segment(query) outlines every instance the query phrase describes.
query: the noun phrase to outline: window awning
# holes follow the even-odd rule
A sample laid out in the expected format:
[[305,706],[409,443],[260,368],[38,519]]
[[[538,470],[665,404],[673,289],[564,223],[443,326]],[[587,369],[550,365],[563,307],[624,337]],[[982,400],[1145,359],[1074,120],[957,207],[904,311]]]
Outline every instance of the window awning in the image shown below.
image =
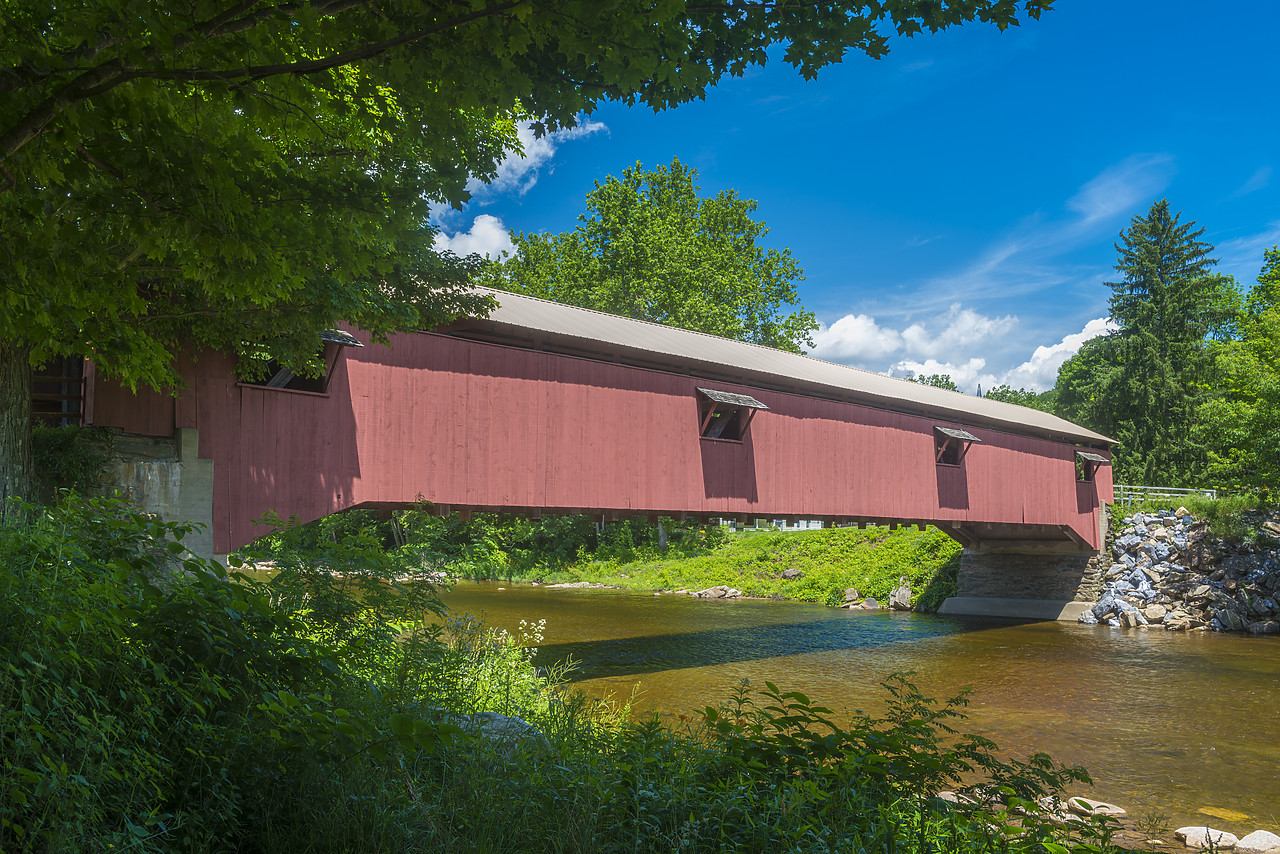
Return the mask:
[[1110,460],[1103,456],[1095,453],[1077,450],[1076,457],[1082,460],[1098,464],[1109,464]]
[[982,442],[979,438],[963,430],[955,428],[949,428],[935,425],[934,430],[947,437],[969,442]]
[[363,347],[364,345],[352,335],[344,331],[331,329],[323,331],[320,335],[322,341],[334,343],[344,346]]
[[731,406],[755,409],[768,410],[766,405],[752,397],[747,395],[709,389],[698,387],[697,391],[713,401]]

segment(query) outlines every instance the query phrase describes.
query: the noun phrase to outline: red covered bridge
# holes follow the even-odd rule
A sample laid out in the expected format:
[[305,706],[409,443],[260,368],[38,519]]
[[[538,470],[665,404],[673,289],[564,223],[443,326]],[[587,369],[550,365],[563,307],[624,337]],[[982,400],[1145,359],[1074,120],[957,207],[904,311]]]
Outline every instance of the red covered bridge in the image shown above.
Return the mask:
[[138,450],[133,478],[147,480],[163,512],[207,522],[211,552],[226,553],[264,533],[253,521],[268,511],[307,520],[352,507],[390,508],[427,500],[440,512],[494,510],[531,514],[588,513],[608,519],[636,516],[821,519],[829,523],[935,524],[966,546],[962,598],[998,595],[1002,574],[1020,572],[1012,598],[1061,603],[1086,594],[1104,535],[1099,508],[1112,497],[1108,438],[1046,413],[898,380],[763,347],[499,292],[500,306],[488,318],[460,320],[434,331],[396,336],[389,347],[361,343],[359,330],[325,336],[326,378],[306,381],[281,370],[264,385],[238,381],[232,357],[210,352],[182,358],[179,369],[188,387],[176,396],[126,390],[90,376],[85,381],[85,423],[119,428]]

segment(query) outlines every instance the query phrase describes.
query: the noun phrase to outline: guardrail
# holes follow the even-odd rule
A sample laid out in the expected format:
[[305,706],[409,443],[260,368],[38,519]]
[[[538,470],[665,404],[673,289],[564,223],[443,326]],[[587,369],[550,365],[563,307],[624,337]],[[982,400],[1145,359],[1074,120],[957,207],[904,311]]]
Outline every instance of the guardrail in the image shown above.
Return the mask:
[[1207,489],[1139,486],[1114,484],[1115,504],[1128,505],[1148,501],[1162,501],[1167,500],[1176,502],[1181,498],[1188,495],[1197,495],[1213,499],[1217,499],[1221,493],[1216,489]]

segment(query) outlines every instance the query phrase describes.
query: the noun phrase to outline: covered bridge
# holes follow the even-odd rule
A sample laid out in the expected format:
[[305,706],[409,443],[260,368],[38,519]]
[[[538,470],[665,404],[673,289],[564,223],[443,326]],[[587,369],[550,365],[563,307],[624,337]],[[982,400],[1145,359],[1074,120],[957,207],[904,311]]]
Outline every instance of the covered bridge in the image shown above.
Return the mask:
[[899,380],[769,348],[496,291],[499,306],[489,317],[461,319],[434,331],[394,336],[389,346],[371,345],[358,329],[325,336],[326,377],[307,381],[282,370],[262,384],[239,381],[232,356],[210,352],[185,355],[179,366],[187,387],[175,396],[127,390],[86,373],[84,422],[122,430],[122,448],[136,455],[125,479],[164,513],[207,522],[209,552],[226,553],[265,533],[254,521],[268,511],[305,521],[352,507],[388,508],[427,501],[439,512],[587,513],[603,517],[810,518],[831,523],[935,524],[967,547],[961,598],[991,598],[1008,572],[1019,572],[1012,598],[1060,603],[1085,595],[1104,536],[1101,505],[1112,499],[1108,438],[1044,412]]

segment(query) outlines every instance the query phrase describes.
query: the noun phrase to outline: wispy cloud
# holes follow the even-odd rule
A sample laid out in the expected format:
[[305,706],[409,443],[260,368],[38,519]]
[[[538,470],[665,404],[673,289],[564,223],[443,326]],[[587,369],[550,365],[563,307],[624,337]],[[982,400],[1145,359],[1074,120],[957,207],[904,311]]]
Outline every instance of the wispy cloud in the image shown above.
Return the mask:
[[1133,213],[1138,206],[1151,201],[1168,185],[1176,171],[1173,155],[1165,153],[1134,154],[1120,163],[1105,170],[1087,183],[1066,203],[1066,207],[1080,215],[1080,225],[1086,226],[1101,220],[1107,220],[1125,213]]
[[523,196],[536,184],[544,167],[548,166],[563,143],[608,131],[607,125],[598,121],[588,121],[571,128],[561,129],[539,137],[534,133],[532,121],[519,124],[517,134],[521,151],[510,154],[499,166],[495,179],[487,184],[474,180],[468,183],[468,190],[478,197],[495,194],[512,194]]
[[1229,198],[1233,199],[1243,197],[1259,190],[1263,189],[1269,185],[1272,172],[1272,166],[1266,165],[1253,172],[1253,175],[1231,194]]
[[[1109,267],[1063,260],[1068,253],[1098,240],[1101,235],[1121,229],[1128,215],[1144,212],[1147,204],[1165,190],[1176,172],[1175,157],[1166,153],[1138,153],[1104,169],[1077,189],[1056,214],[1032,213],[979,250],[955,270],[898,288],[891,299],[866,299],[854,305],[855,313],[865,314],[882,323],[891,318],[909,318],[918,312],[940,312],[957,302],[978,306],[991,300],[1001,303],[1051,291],[1064,292],[1094,287],[1110,273]],[[901,298],[904,289],[911,295],[909,299]]]
[[1280,220],[1274,220],[1261,232],[1221,242],[1215,247],[1219,258],[1218,271],[1235,277],[1238,283],[1247,288],[1254,282],[1263,265],[1263,256],[1264,250],[1280,244]]

